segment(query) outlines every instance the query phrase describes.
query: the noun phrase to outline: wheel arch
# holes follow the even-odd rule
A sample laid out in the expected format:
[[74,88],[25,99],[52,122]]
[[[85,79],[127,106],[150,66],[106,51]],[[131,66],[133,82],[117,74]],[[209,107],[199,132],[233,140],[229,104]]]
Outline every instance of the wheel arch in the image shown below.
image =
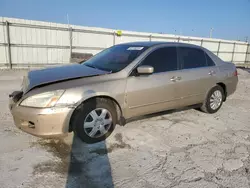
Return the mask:
[[121,125],[125,124],[123,116],[123,112],[121,106],[117,100],[110,96],[106,95],[99,95],[97,96],[92,96],[83,100],[84,101],[81,101],[74,110],[70,118],[69,125],[69,130],[67,131],[72,132],[73,130],[73,124],[72,122],[74,117],[76,113],[82,106],[85,103],[91,100],[98,98],[104,98],[109,100],[113,102],[116,108],[117,115],[118,119],[118,123]]
[[227,95],[227,89],[226,85],[222,82],[218,82],[217,84],[218,86],[219,84],[220,88],[221,86],[224,92],[224,97],[223,101],[226,101]]

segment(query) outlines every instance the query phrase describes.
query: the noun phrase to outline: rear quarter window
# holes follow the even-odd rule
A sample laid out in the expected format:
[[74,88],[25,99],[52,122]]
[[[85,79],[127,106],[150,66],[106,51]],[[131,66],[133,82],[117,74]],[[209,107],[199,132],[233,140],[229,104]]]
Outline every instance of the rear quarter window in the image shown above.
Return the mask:
[[206,60],[207,62],[207,66],[215,66],[215,64],[211,58],[205,53]]

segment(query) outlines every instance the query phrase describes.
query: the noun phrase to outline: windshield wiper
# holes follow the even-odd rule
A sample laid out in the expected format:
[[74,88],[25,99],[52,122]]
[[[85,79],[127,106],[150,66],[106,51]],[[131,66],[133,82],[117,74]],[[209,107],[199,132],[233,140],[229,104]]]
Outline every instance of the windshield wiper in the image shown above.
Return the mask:
[[84,65],[86,66],[100,70],[110,72],[108,73],[112,73],[114,71],[105,69],[95,67],[95,66],[87,64]]
[[86,64],[84,65],[92,68],[99,69],[94,66],[92,65]]

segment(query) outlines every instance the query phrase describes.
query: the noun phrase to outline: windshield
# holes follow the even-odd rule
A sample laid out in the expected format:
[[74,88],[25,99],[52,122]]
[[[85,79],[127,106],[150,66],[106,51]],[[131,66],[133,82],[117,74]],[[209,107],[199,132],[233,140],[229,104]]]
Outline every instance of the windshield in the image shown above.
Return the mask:
[[128,65],[143,52],[145,51],[147,47],[138,46],[124,45],[118,45],[107,49],[99,53],[90,59],[84,62],[83,64],[90,67],[96,68],[102,70],[113,72],[117,72],[123,69]]

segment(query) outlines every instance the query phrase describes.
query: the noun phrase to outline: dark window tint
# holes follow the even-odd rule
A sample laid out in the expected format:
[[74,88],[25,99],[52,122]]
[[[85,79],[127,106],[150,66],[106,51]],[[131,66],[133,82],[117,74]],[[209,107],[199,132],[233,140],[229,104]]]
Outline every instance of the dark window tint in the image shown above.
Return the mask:
[[180,47],[179,49],[179,53],[182,64],[182,66],[181,64],[182,69],[188,69],[192,68],[205,67],[206,65],[206,60],[204,51],[200,50],[201,49],[192,48]]
[[206,54],[205,54],[208,67],[209,66],[214,66],[215,65],[212,59]]
[[178,69],[177,62],[177,51],[176,47],[164,47],[166,48],[161,48],[154,51],[146,57],[142,64],[143,65],[149,65],[153,67],[154,67],[154,73],[169,71],[177,70]]

